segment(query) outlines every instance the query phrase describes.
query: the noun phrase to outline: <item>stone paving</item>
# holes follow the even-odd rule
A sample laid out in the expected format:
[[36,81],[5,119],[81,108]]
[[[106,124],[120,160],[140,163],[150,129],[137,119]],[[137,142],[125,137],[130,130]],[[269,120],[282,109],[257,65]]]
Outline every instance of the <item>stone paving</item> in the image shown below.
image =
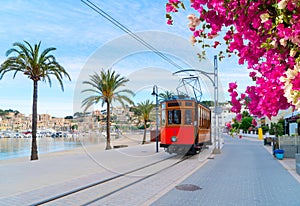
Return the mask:
[[195,205],[215,206],[219,205],[234,206],[250,205],[265,206],[283,205],[296,206],[300,206],[300,184],[264,147],[261,141],[250,141],[246,139],[242,139],[232,138],[227,136],[221,155],[216,155],[214,161],[210,161],[180,184],[192,184],[200,187],[202,189],[191,192],[179,190],[175,188],[153,203],[154,206],[167,205],[187,205],[191,206]]
[[113,142],[113,145],[121,145],[126,144],[130,146],[126,148],[104,151],[105,145],[103,144],[77,148],[76,149],[40,155],[39,161],[29,161],[28,158],[19,158],[8,160],[4,160],[0,161],[0,206],[5,205],[9,206],[16,205],[27,205],[74,189],[84,185],[90,184],[96,181],[117,175],[125,171],[131,170],[133,166],[147,164],[170,156],[163,152],[155,153],[155,149],[154,144],[139,145],[142,139],[139,135],[136,139],[123,139]]
[[[230,205],[256,205],[260,206],[271,205],[300,205],[300,179],[293,167],[293,160],[289,159],[277,160],[271,154],[271,147],[263,146],[263,142],[253,138],[232,138],[225,135],[225,143],[221,154],[211,155],[212,148],[206,150],[192,158],[177,165],[171,169],[163,171],[123,191],[117,192],[107,198],[92,202],[87,205],[140,205],[146,206],[151,205]],[[138,140],[130,143],[126,138],[114,144],[129,144],[128,148],[103,152],[104,145],[79,148],[71,151],[42,155],[40,161],[30,162],[21,158],[15,160],[1,161],[0,170],[1,177],[0,186],[0,205],[28,205],[50,197],[108,177],[130,169],[135,165],[165,158],[170,156],[161,150],[156,154],[154,150],[155,143],[140,146],[140,136]],[[46,205],[81,205],[95,199],[106,191],[100,188],[91,188],[84,194],[78,193],[61,201],[55,201]],[[183,191],[174,188],[184,184],[188,184],[201,188],[194,191]]]

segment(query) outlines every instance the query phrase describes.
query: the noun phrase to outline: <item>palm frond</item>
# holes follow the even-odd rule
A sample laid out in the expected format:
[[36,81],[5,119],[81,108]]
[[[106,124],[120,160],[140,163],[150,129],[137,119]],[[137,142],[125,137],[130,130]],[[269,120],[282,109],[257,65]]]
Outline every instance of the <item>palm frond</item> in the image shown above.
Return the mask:
[[82,107],[84,107],[84,112],[85,112],[93,105],[94,105],[99,102],[100,99],[99,96],[95,95],[91,95],[93,96],[90,96],[86,98],[82,101]]
[[[88,92],[92,94],[91,98],[96,98],[96,96],[98,97],[97,101],[92,102],[94,103],[98,103],[101,99],[102,103],[102,107],[105,103],[112,103],[110,102],[115,101],[119,102],[122,106],[125,106],[125,102],[132,104],[132,103],[131,99],[125,94],[135,94],[130,90],[126,89],[122,90],[119,89],[124,86],[125,86],[125,83],[129,81],[129,80],[124,77],[121,77],[121,75],[116,73],[115,71],[109,70],[106,71],[102,69],[99,73],[93,73],[95,74],[89,76],[89,81],[83,81],[83,85],[84,84],[90,87],[89,88],[82,91],[83,93]],[[93,104],[87,102],[90,102],[89,97],[82,101],[82,106],[85,106],[86,109]]]
[[150,101],[149,99],[143,102],[138,103],[135,109],[140,116],[144,122],[148,122],[150,119],[150,114],[153,109],[155,106],[152,101]]
[[62,79],[63,81],[63,76],[72,81],[69,75],[63,67],[57,62],[55,58],[50,52],[56,50],[56,48],[52,47],[46,49],[41,52],[41,41],[33,46],[29,42],[25,41],[23,43],[15,42],[13,45],[14,47],[6,51],[7,56],[14,54],[16,55],[10,57],[1,65],[0,70],[0,79],[3,78],[4,74],[10,71],[14,71],[14,78],[18,72],[22,72],[31,79],[35,81],[42,81],[49,82],[50,88],[52,84],[50,76],[54,76],[60,84],[62,90],[64,90],[63,84]]

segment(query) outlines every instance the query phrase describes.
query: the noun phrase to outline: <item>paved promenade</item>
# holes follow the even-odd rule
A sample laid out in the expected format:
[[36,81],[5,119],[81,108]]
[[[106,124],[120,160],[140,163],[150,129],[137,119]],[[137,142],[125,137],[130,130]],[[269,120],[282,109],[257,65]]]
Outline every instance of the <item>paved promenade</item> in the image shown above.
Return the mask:
[[[165,205],[203,205],[207,206],[228,205],[243,205],[272,206],[277,205],[300,206],[300,176],[295,173],[295,161],[291,159],[277,160],[271,155],[271,147],[263,146],[263,142],[253,138],[234,138],[224,135],[224,142],[221,154],[211,155],[211,148],[169,169],[152,176],[145,180],[133,185],[125,190],[121,190],[104,199],[99,199],[99,197],[115,187],[120,188],[119,182],[115,185],[92,188],[84,193],[77,193],[59,201],[52,202],[45,205],[112,205],[132,206]],[[171,157],[161,149],[159,153],[155,153],[155,144],[140,145],[141,136],[134,138],[124,138],[112,143],[115,145],[126,145],[130,147],[108,151],[104,151],[105,144],[79,148],[67,151],[40,155],[40,160],[31,162],[26,158],[22,158],[0,161],[0,206],[25,205],[33,205],[38,202],[66,192],[116,175],[142,165]],[[134,180],[135,176],[124,177],[123,183]],[[180,190],[182,186],[189,186],[184,188],[195,191]]]
[[195,205],[216,206],[220,205],[233,206],[252,205],[263,206],[285,205],[292,206],[300,206],[300,183],[280,164],[279,160],[275,159],[262,144],[262,141],[258,141],[247,138],[241,139],[233,138],[226,136],[222,154],[216,155],[213,161],[210,161],[181,183],[180,185],[187,184],[191,184],[200,188],[194,191],[188,191],[180,190],[175,188],[153,203],[154,206],[167,205],[187,205],[191,206]]
[[170,156],[164,152],[155,153],[155,148],[153,144],[141,145],[142,135],[138,135],[129,137],[123,136],[123,138],[111,142],[113,146],[126,145],[129,147],[122,149],[116,149],[108,151],[104,151],[105,146],[104,142],[98,145],[87,146],[83,146],[75,149],[39,155],[39,160],[35,161],[29,161],[29,157],[25,157],[5,160],[0,160],[0,206],[24,205],[28,205],[74,189],[124,172],[129,170],[137,165],[149,164],[153,161],[157,161]]

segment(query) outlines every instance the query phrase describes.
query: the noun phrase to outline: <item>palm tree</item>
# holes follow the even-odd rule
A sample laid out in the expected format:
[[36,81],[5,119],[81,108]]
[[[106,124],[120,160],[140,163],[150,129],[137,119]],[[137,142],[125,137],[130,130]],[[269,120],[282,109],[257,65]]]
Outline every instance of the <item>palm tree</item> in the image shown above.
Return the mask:
[[55,58],[50,52],[56,50],[56,48],[51,47],[41,51],[40,47],[41,43],[35,44],[33,48],[26,40],[25,44],[17,42],[13,44],[13,48],[9,49],[6,53],[6,57],[12,54],[15,54],[15,56],[11,56],[1,64],[0,71],[0,80],[7,72],[14,71],[13,79],[19,71],[26,76],[33,81],[33,94],[32,117],[32,141],[31,156],[31,160],[38,160],[38,154],[36,138],[37,126],[37,109],[38,87],[38,82],[41,81],[45,82],[49,82],[50,88],[52,83],[50,77],[53,76],[57,79],[60,85],[62,90],[64,90],[62,80],[64,76],[71,80],[69,75],[63,67],[57,62]]
[[136,113],[140,115],[144,124],[144,132],[142,144],[144,144],[146,141],[146,136],[147,124],[150,120],[150,114],[153,109],[155,106],[152,101],[150,103],[150,100],[146,100],[145,102],[138,103],[137,107],[135,109]]
[[175,94],[173,92],[169,91],[164,91],[164,93],[160,93],[158,96],[160,97],[160,101],[167,100],[167,99],[171,99]]
[[105,103],[107,107],[107,114],[106,135],[107,139],[106,140],[106,150],[111,149],[110,138],[110,123],[111,119],[110,114],[110,109],[112,101],[116,101],[122,104],[123,107],[125,107],[124,101],[131,104],[133,103],[129,97],[125,95],[131,95],[135,94],[130,90],[126,89],[120,90],[120,87],[126,86],[124,84],[130,80],[122,77],[114,71],[108,70],[106,71],[102,70],[99,75],[96,73],[90,76],[90,81],[85,81],[82,83],[91,86],[91,88],[83,90],[82,92],[89,92],[94,94],[86,98],[82,102],[82,107],[86,107],[84,109],[85,112],[89,107],[101,101],[103,107]]

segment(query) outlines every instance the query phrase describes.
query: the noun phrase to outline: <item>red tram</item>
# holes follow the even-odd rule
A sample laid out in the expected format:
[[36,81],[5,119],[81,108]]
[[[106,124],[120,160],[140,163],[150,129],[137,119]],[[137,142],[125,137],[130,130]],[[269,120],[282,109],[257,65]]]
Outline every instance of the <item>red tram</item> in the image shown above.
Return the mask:
[[210,109],[203,105],[192,99],[182,98],[184,99],[172,99],[163,101],[160,105],[161,111],[161,125],[160,134],[161,142],[160,147],[164,147],[167,152],[170,153],[186,154],[187,153],[194,154],[201,151],[202,148],[207,144],[211,143],[211,113]]

